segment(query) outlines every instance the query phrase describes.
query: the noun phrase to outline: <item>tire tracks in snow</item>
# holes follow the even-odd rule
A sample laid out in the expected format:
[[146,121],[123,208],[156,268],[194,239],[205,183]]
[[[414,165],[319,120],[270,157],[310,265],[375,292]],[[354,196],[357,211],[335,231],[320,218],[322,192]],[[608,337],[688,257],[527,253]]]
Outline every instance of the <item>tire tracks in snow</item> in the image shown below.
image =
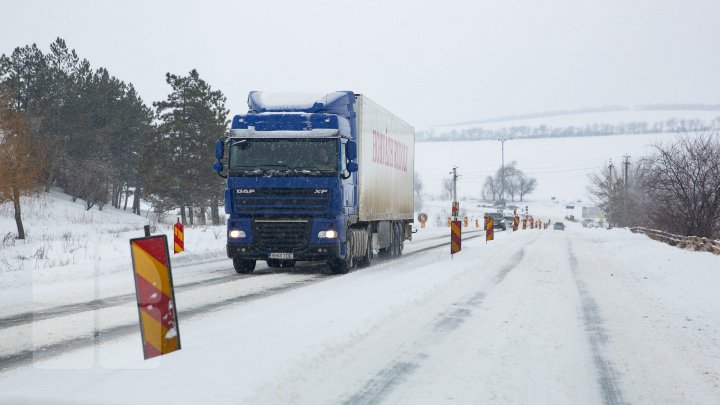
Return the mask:
[[[137,322],[127,324],[117,325],[90,333],[27,350],[23,350],[0,357],[0,373],[33,361],[47,359],[74,350],[100,343],[100,338],[109,340],[123,337],[138,332]],[[179,311],[178,315],[179,319],[187,319],[234,304],[253,301],[340,276],[326,273],[323,265],[312,264],[305,266],[300,266],[291,272],[304,275],[317,274],[314,278],[295,281],[289,283],[270,285],[261,291],[213,302]],[[0,330],[34,322],[40,322],[58,317],[94,311],[135,302],[135,294],[125,294],[83,303],[65,305],[34,312],[27,312],[0,319]],[[244,279],[278,273],[271,269],[266,272],[247,275],[229,275],[176,285],[176,293],[211,286],[236,282]],[[386,260],[378,260],[372,266],[352,271],[363,271],[371,268],[432,250],[449,246],[449,241],[403,254],[401,258]],[[464,239],[468,240],[484,236],[484,232]]]
[[[398,387],[411,375],[422,366],[422,362],[429,357],[420,351],[410,355],[402,355],[380,370],[356,392],[342,400],[343,404],[354,405],[364,405],[379,404]],[[482,305],[487,295],[486,291],[476,291],[460,302],[454,304],[447,310],[442,312],[431,321],[429,330],[430,335],[426,341],[430,343],[435,342],[461,327],[469,317],[473,316],[473,311]],[[489,290],[503,282],[507,275],[521,263],[525,256],[525,246],[518,250],[497,272],[485,290]]]
[[[29,311],[0,318],[0,330],[33,322],[54,318],[54,317],[71,315],[89,311],[93,311],[135,302],[135,294],[122,294],[85,302],[70,304],[47,308],[36,311]],[[315,264],[307,266],[299,266],[290,271],[278,271],[271,269],[265,269],[261,272],[257,271],[248,275],[233,274],[228,270],[216,270],[211,272],[222,272],[226,275],[180,284],[176,284],[175,288],[178,292],[233,282],[247,278],[280,273],[294,273],[298,274],[321,273],[324,266]],[[409,256],[441,247],[438,245],[434,245],[405,254],[404,256]],[[449,236],[443,236],[426,239],[426,240],[447,239]],[[464,239],[469,240],[483,235],[474,235]],[[196,264],[211,263],[218,260],[210,260]],[[380,264],[385,261],[376,261]]]
[[[73,350],[100,343],[100,339],[114,339],[138,332],[138,327],[137,323],[119,325],[98,331],[93,334],[85,335],[41,347],[34,350],[26,350],[0,358],[0,372],[27,362],[42,360]],[[178,312],[178,318],[186,320],[234,304],[256,300],[318,282],[318,278],[302,281],[294,282],[274,287],[258,292],[214,302]]]
[[[93,311],[135,302],[136,297],[135,294],[123,294],[95,300],[73,304],[69,304],[35,311],[26,312],[2,318],[0,318],[0,329],[2,329],[61,316],[71,315],[88,311]],[[183,284],[176,285],[175,290],[180,291],[201,287],[227,283],[236,281],[243,278],[253,277],[253,275],[237,275],[212,278]]]
[[623,396],[619,375],[611,363],[604,355],[604,348],[610,339],[603,326],[603,320],[596,302],[589,292],[584,282],[580,279],[578,262],[572,247],[572,242],[568,240],[568,251],[570,268],[580,296],[582,317],[592,352],[593,361],[598,376],[598,380],[604,405],[615,405],[628,404]]

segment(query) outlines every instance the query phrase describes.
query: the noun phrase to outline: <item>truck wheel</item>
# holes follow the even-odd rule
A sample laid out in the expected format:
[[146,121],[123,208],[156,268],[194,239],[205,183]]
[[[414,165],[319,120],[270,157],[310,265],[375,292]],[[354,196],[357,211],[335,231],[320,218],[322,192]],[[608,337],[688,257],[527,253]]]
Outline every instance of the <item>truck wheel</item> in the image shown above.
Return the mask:
[[366,267],[370,265],[371,264],[372,256],[372,233],[368,230],[368,234],[366,250],[364,256],[358,260],[358,266],[361,267]]
[[397,224],[393,224],[391,230],[391,241],[390,245],[387,250],[388,250],[388,257],[393,258],[400,256],[400,240],[398,228]]
[[398,239],[397,237],[398,245],[397,257],[403,256],[402,255],[404,247],[404,239],[403,228],[401,224],[398,224]]
[[346,254],[344,259],[335,259],[330,262],[329,265],[331,271],[336,274],[347,274],[352,267],[353,263],[351,245],[349,241],[345,245],[346,250]]
[[243,259],[239,257],[233,257],[233,263],[235,271],[240,274],[249,274],[253,272],[255,268],[256,264],[256,260],[248,259]]
[[379,249],[378,254],[379,257],[385,259],[394,257],[394,251],[395,237],[394,224],[391,228],[390,237],[390,244],[387,248],[383,248]]

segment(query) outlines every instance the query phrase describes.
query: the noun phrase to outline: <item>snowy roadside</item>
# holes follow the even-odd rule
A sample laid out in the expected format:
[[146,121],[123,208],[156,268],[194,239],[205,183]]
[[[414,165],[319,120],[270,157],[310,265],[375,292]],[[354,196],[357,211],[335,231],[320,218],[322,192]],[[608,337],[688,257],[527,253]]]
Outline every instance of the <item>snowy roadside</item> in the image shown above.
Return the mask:
[[[26,205],[24,217],[28,237],[25,241],[9,240],[0,247],[0,318],[30,311],[36,311],[63,305],[94,301],[134,293],[129,239],[143,236],[143,227],[149,219],[107,206],[101,211],[93,209],[87,212],[81,202],[72,202],[68,196],[55,190],[37,197],[22,200]],[[225,226],[185,226],[185,252],[177,255],[171,254],[171,263],[176,284],[188,283],[217,276],[216,270],[226,269],[233,272],[225,251]],[[420,229],[411,244],[420,248],[419,243],[426,239],[434,239],[449,235],[449,228],[430,225],[425,229]],[[15,225],[10,204],[0,205],[0,228],[13,229]],[[172,218],[168,217],[168,223],[155,223],[158,230],[155,234],[164,233],[171,244],[173,239]],[[473,226],[465,231],[478,231]],[[259,269],[265,264],[259,263]]]
[[[148,219],[106,206],[101,212],[94,208],[86,212],[81,202],[72,202],[69,196],[56,191],[36,197],[22,199],[25,206],[23,217],[28,236],[26,240],[12,240],[8,238],[0,247],[0,317],[35,309],[64,304],[90,301],[124,293],[133,288],[132,270],[129,245],[129,239],[143,236],[143,226],[148,224]],[[181,279],[186,276],[187,265],[225,258],[225,226],[185,226],[186,252],[171,258],[174,268],[174,274]],[[11,205],[3,203],[0,207],[0,229],[10,230],[15,228]],[[157,233],[164,233],[172,244],[172,225],[168,223],[156,223]]]

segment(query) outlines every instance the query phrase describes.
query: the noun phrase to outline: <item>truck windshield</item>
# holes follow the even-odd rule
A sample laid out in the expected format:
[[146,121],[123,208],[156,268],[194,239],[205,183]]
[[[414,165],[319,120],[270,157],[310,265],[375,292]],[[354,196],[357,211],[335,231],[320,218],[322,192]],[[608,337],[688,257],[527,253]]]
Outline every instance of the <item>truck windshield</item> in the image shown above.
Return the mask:
[[268,175],[291,176],[324,176],[336,174],[338,165],[337,148],[337,139],[232,139],[230,143],[229,170],[231,175]]

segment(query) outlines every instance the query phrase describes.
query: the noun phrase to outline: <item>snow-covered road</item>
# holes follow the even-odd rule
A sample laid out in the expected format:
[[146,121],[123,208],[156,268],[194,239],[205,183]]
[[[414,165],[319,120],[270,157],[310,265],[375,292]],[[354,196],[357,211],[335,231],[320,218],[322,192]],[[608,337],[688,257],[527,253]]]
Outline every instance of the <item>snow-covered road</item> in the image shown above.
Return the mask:
[[[72,289],[63,294],[54,290],[53,304],[62,299],[70,303],[62,305],[51,305],[41,299],[14,306],[15,310],[5,308],[6,315],[0,317],[0,370],[10,368],[42,358],[52,357],[72,349],[95,344],[98,338],[111,339],[137,332],[137,311],[127,309],[135,307],[135,296],[131,277],[126,273],[124,282],[118,282],[115,275],[97,278],[98,284],[105,284],[107,288],[98,288],[91,300],[76,302],[77,297]],[[238,275],[234,271],[227,257],[182,265],[175,268],[175,281],[180,319],[185,319],[242,302],[254,300],[319,281],[330,276],[325,265],[313,263],[302,263],[290,270],[268,268],[263,262],[258,263],[258,269],[251,275]],[[435,235],[439,232],[426,232],[407,247],[405,255],[412,255],[447,245],[447,235]],[[482,231],[471,230],[465,235],[469,238],[478,238]]]
[[[584,229],[571,223],[567,231],[537,230],[497,233],[495,241],[486,244],[482,237],[463,241],[463,251],[451,259],[448,246],[437,247],[436,233],[408,244],[405,257],[333,278],[311,268],[291,273],[266,273],[241,279],[227,272],[228,282],[208,281],[223,276],[218,267],[183,280],[198,286],[177,292],[183,350],[144,363],[137,332],[95,338],[96,344],[81,345],[62,354],[26,359],[0,373],[0,403],[24,400],[99,403],[211,402],[216,403],[551,403],[555,404],[690,403],[713,404],[720,403],[720,300],[718,296],[720,258],[707,253],[689,252],[661,244],[623,230]],[[16,328],[28,328],[35,348],[64,342],[84,333],[81,328],[67,328],[70,317],[87,317],[102,329],[136,322],[136,307],[129,301],[0,329],[0,335]],[[18,351],[3,336],[0,341],[8,356]],[[256,294],[253,299],[235,299],[247,294]],[[295,288],[277,288],[295,282]]]

